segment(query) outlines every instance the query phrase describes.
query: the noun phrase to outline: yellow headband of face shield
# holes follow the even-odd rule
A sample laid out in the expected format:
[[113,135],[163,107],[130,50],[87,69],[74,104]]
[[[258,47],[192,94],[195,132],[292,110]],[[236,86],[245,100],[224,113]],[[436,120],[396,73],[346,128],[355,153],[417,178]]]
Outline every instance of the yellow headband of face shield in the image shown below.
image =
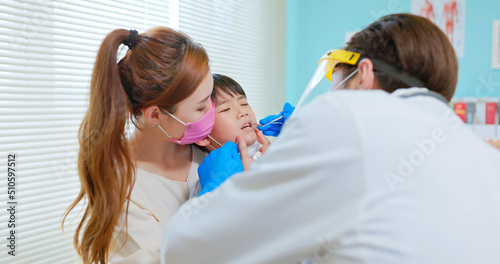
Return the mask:
[[[343,50],[331,50],[326,53],[323,56],[319,61],[320,67],[324,67],[325,77],[332,83],[332,75],[337,64],[342,63],[342,64],[357,65],[360,59],[365,58],[360,53]],[[374,71],[382,72],[407,84],[414,87],[425,87],[425,85],[422,81],[415,77],[405,72],[401,69],[393,66],[389,64],[384,61],[377,59],[370,59],[373,64]]]
[[361,54],[354,52],[343,50],[330,50],[320,59],[319,63],[326,60],[327,62],[325,65],[324,73],[325,71],[325,76],[331,83],[332,79],[332,75],[335,68],[337,64],[342,63],[353,65],[357,64]]

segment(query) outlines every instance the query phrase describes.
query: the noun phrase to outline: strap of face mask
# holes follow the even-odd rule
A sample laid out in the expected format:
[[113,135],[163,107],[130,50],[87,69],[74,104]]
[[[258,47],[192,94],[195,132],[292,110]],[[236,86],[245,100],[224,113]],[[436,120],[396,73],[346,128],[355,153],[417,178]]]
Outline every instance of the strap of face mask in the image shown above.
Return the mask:
[[359,70],[356,68],[357,69],[350,74],[343,80],[334,88],[330,88],[330,91],[334,91],[336,90],[348,81],[351,77],[355,75]]
[[[219,147],[222,147],[222,143],[221,145],[219,142],[209,135],[208,136],[211,140],[219,145]],[[215,149],[215,148],[209,145],[211,147]]]
[[186,126],[186,123],[185,123],[173,115],[167,111],[166,112],[166,113],[175,119],[182,124]]
[[159,124],[155,124],[152,126],[156,126],[166,135],[171,139],[173,139]]

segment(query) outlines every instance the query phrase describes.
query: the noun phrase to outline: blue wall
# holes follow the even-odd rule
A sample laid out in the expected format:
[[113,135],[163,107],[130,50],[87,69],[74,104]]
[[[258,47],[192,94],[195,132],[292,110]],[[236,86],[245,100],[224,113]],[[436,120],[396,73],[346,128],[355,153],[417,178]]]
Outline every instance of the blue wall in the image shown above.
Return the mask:
[[[330,49],[343,47],[345,32],[361,30],[379,17],[392,13],[411,12],[411,0],[356,0],[350,1],[328,0],[287,0],[287,42],[286,53],[287,57],[286,66],[286,100],[295,105],[298,100],[314,71],[318,60],[324,52]],[[464,55],[459,61],[459,79],[455,97],[500,97],[500,70],[491,70],[492,21],[500,18],[500,0],[466,0],[466,17]]]

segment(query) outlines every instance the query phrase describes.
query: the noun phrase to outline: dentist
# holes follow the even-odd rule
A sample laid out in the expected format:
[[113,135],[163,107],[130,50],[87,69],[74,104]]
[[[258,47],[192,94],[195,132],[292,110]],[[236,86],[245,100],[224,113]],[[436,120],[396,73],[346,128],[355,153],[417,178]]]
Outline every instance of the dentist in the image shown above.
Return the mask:
[[[426,18],[407,14],[392,14],[379,19],[355,35],[343,50],[333,50],[325,54],[322,71],[340,91],[331,92],[294,111],[276,140],[263,157],[253,163],[250,171],[234,175],[214,191],[184,204],[165,229],[162,245],[162,263],[351,263],[455,263],[499,263],[500,224],[500,154],[471,132],[449,108],[448,103],[456,90],[458,63],[452,46],[443,32]],[[225,164],[230,157],[215,153],[205,165],[217,172],[231,173]],[[244,142],[239,149],[244,153]]]

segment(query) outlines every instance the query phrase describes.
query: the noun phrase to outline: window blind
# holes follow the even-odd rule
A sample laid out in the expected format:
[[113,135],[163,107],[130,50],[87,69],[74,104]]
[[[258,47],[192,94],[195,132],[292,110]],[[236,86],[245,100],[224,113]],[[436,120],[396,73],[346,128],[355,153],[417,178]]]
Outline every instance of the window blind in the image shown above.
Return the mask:
[[179,28],[205,47],[211,61],[211,72],[227,75],[241,84],[247,95],[249,102],[258,118],[262,118],[270,114],[278,113],[283,106],[284,101],[285,39],[285,1],[277,0],[270,1],[266,0],[255,0],[251,1],[237,0],[232,1],[224,0],[181,0],[179,4]]
[[[264,1],[209,0],[85,0],[3,0],[0,9],[0,105],[0,206],[0,263],[78,263],[72,244],[74,229],[80,218],[75,218],[80,208],[76,208],[69,216],[64,235],[61,229],[61,221],[64,210],[75,198],[79,189],[77,170],[78,141],[77,134],[80,123],[88,106],[89,81],[97,50],[104,36],[115,28],[136,29],[140,32],[157,25],[171,26],[185,32],[206,48],[211,62],[212,72],[230,76],[242,85],[258,117],[278,112],[282,106],[284,96],[285,0]],[[10,218],[9,207],[11,201],[16,201],[15,228],[15,256],[8,256],[8,239],[10,230],[7,224]],[[8,154],[16,154],[15,177],[15,199],[11,200],[8,195]],[[124,56],[125,48],[119,52],[119,57]]]
[[[61,220],[64,211],[77,196],[79,189],[79,181],[77,173],[77,161],[78,145],[77,134],[80,123],[87,108],[90,76],[98,47],[107,33],[117,28],[136,29],[141,32],[153,26],[169,24],[169,2],[161,0],[126,1],[94,0],[81,1],[61,0],[57,1],[35,0],[3,0],[0,9],[0,93],[0,135],[1,161],[0,202],[3,208],[0,215],[1,263],[77,263],[78,259],[72,244],[74,229],[79,219],[75,217],[80,208],[73,211],[68,220],[64,234],[61,229]],[[16,154],[16,194],[14,200],[10,200],[7,194],[7,154]],[[15,229],[6,226],[11,216],[5,208],[7,201],[16,201]],[[6,247],[11,230],[15,230],[15,256],[7,255],[11,248]]]

